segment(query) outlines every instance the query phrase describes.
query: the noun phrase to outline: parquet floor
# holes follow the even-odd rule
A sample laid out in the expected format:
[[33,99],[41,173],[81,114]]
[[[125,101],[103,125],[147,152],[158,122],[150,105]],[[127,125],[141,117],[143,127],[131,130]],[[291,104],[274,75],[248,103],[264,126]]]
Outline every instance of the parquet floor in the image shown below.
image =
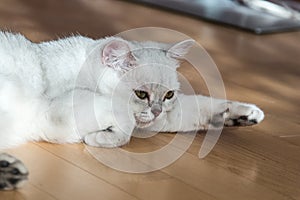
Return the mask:
[[[206,133],[199,132],[190,148],[173,164],[158,171],[142,174],[123,173],[109,168],[97,161],[87,152],[83,144],[69,145],[62,145],[43,143],[30,143],[8,151],[24,161],[30,171],[29,181],[21,190],[10,192],[0,192],[0,200],[14,199],[43,200],[121,199],[160,200],[175,199],[232,200],[260,199],[267,200],[300,200],[300,81],[300,32],[293,32],[259,36],[231,28],[209,23],[195,18],[124,1],[98,0],[91,1],[85,0],[0,0],[0,28],[21,32],[33,41],[38,42],[66,36],[73,32],[96,38],[113,35],[126,30],[139,27],[155,26],[173,29],[185,33],[199,42],[209,53],[217,65],[223,78],[228,99],[255,103],[265,111],[266,118],[260,125],[246,128],[229,128],[224,130],[217,144],[211,153],[203,159],[198,159],[198,151]],[[147,139],[134,138],[125,149],[136,152],[145,152],[162,147],[173,138],[174,134],[159,134]],[[190,74],[189,78],[196,92],[208,93],[204,85],[199,83],[191,71],[183,66],[180,70]]]

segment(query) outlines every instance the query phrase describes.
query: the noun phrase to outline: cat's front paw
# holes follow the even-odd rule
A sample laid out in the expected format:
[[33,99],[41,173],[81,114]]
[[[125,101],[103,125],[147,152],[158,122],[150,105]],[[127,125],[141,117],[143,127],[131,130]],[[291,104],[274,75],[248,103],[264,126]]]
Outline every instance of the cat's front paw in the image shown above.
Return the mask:
[[248,104],[235,102],[231,102],[229,106],[227,115],[225,118],[225,126],[248,126],[260,123],[264,118],[264,114],[262,110],[256,106],[252,104]]
[[88,134],[84,137],[84,141],[87,145],[91,146],[98,147],[112,148],[122,146],[128,143],[130,139],[130,135],[127,135],[118,130],[111,126],[104,130],[96,131]]
[[18,188],[22,186],[25,181],[26,183],[28,176],[28,171],[22,162],[9,154],[3,153],[1,154],[0,155],[0,190],[12,190]]

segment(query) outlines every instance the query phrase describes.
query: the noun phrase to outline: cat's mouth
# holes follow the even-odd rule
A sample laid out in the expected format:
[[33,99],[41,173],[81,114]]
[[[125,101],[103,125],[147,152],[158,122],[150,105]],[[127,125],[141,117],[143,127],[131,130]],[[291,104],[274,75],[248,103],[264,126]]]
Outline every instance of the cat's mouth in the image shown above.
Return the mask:
[[155,118],[151,120],[147,121],[143,121],[139,119],[139,118],[135,116],[136,123],[137,127],[142,128],[143,128],[147,127],[151,125],[155,119]]

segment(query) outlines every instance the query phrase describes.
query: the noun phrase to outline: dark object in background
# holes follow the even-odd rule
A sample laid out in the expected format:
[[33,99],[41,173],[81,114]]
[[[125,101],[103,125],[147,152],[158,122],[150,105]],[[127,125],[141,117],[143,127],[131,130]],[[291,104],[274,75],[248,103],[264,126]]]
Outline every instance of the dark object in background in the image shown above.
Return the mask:
[[170,9],[194,15],[212,21],[226,24],[234,26],[260,34],[278,32],[300,29],[300,2],[292,0],[280,1],[282,0],[268,0],[270,1],[262,0],[135,0],[135,2],[144,3]]

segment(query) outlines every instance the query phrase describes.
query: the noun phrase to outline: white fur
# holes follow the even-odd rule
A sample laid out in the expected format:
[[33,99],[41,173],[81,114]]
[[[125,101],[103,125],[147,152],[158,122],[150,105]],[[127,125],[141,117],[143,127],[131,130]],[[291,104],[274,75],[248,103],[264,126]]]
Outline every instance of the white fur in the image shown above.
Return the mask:
[[[4,32],[0,32],[0,149],[14,146],[29,141],[37,141],[42,140],[59,143],[73,143],[83,141],[92,146],[111,147],[119,146],[128,142],[135,126],[146,127],[152,130],[167,131],[185,131],[212,128],[217,124],[214,120],[225,120],[225,125],[234,125],[233,120],[240,120],[240,125],[252,125],[254,119],[258,124],[263,118],[263,113],[260,109],[253,105],[216,99],[213,103],[215,109],[211,109],[210,98],[200,96],[186,96],[178,93],[180,85],[177,79],[176,69],[180,65],[176,59],[183,57],[192,45],[192,40],[183,41],[175,45],[163,44],[152,42],[132,42],[113,37],[97,40],[79,36],[75,36],[54,41],[39,43],[32,43],[22,35]],[[149,100],[141,100],[133,93],[137,89],[149,91]],[[175,95],[173,99],[163,101],[163,96],[170,90],[175,90]],[[154,107],[162,111],[157,117],[151,111]],[[242,116],[248,116],[248,120],[243,120],[238,118]],[[219,115],[221,119],[217,119]]]

